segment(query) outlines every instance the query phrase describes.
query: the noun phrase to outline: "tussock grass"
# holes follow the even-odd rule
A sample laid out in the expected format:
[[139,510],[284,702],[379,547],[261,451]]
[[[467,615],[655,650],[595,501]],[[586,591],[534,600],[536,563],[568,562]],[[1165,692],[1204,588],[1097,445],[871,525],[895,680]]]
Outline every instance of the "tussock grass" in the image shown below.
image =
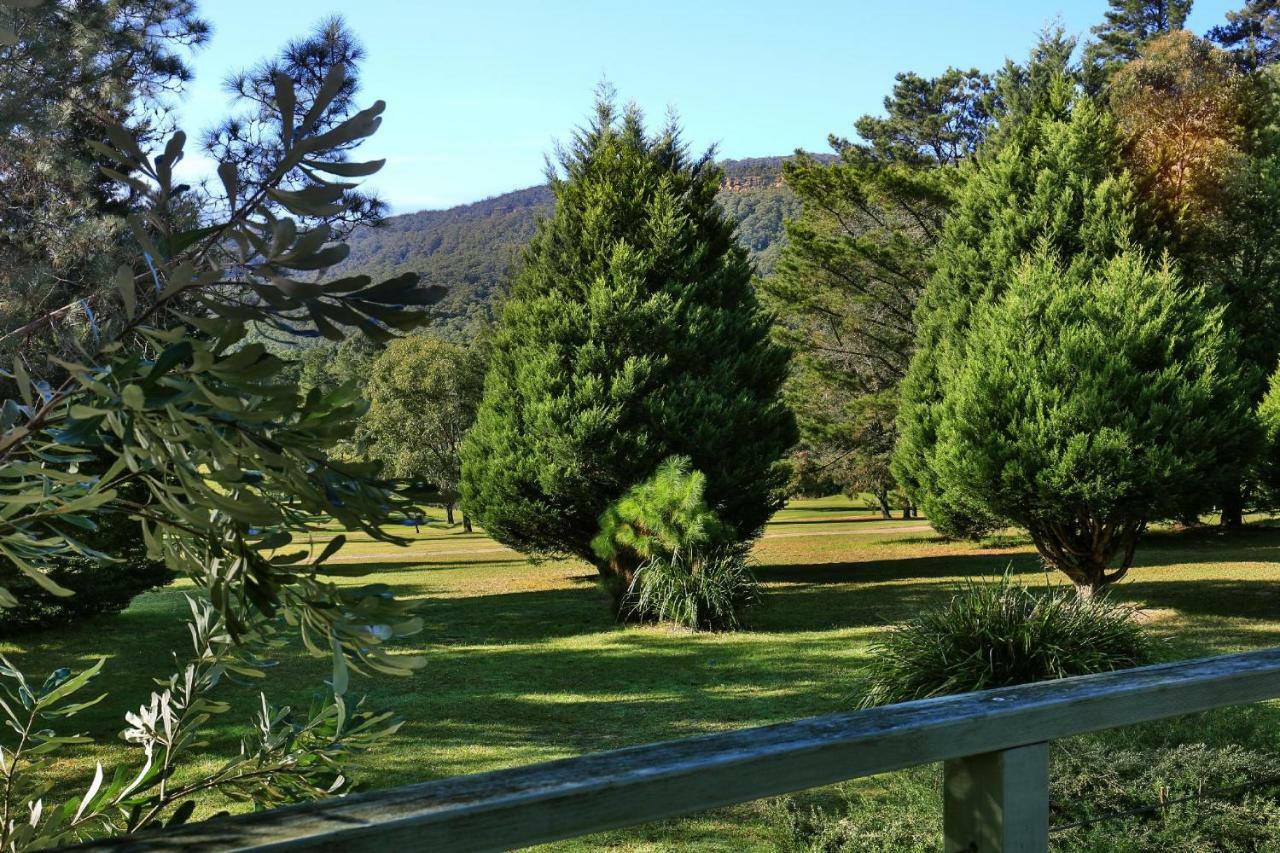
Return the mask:
[[1137,619],[1135,608],[1104,595],[1086,598],[1065,587],[1033,592],[1006,574],[995,582],[968,581],[945,604],[927,609],[893,629],[872,645],[872,659],[867,669],[867,691],[861,703],[863,707],[874,706],[1128,668],[1153,662],[1155,645]]

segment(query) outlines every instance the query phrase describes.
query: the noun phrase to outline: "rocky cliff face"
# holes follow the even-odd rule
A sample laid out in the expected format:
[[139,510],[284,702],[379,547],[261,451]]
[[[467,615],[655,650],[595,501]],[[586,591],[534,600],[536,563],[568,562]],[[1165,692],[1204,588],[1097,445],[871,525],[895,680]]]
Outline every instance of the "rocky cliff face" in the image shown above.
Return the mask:
[[741,192],[758,189],[783,187],[785,183],[781,173],[774,176],[759,175],[726,176],[721,185],[721,192]]

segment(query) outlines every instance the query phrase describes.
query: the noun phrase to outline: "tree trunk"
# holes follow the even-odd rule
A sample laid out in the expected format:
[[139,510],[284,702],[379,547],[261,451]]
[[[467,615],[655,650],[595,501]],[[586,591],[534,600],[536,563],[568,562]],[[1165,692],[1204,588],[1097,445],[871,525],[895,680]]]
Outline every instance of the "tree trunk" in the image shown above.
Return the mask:
[[627,620],[626,600],[640,563],[638,556],[628,552],[619,554],[606,563],[596,564],[603,587],[610,597],[613,612],[618,621],[622,622]]
[[[1046,566],[1060,571],[1070,579],[1080,596],[1090,598],[1105,587],[1117,582],[1126,575],[1133,562],[1137,542],[1145,528],[1145,522],[1135,522],[1108,524],[1092,520],[1082,520],[1064,524],[1044,523],[1027,527]],[[1109,568],[1117,554],[1121,555],[1120,565],[1114,569]]]
[[464,532],[469,533],[473,533],[473,526],[470,517],[464,512],[462,516],[462,523],[464,528]]
[[1237,529],[1243,526],[1243,497],[1241,485],[1237,482],[1230,485],[1223,496],[1222,501],[1221,519],[1220,523],[1222,527],[1230,529]]
[[450,503],[445,505],[447,520],[447,524],[451,527],[455,524],[454,511],[454,505]]
[[877,491],[876,496],[879,503],[883,519],[892,519],[892,510],[888,498],[888,493],[887,489],[881,489]]

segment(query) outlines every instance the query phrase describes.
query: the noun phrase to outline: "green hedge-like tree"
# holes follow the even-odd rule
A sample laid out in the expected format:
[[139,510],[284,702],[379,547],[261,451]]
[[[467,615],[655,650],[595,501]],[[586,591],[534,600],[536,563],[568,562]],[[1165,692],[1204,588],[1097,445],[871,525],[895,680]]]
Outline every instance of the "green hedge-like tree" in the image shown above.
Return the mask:
[[893,472],[937,530],[955,537],[977,537],[1006,521],[937,476],[938,417],[952,375],[966,362],[969,325],[975,310],[998,300],[1031,251],[1044,251],[1075,274],[1086,276],[1134,238],[1137,215],[1133,186],[1121,167],[1121,142],[1110,118],[1092,99],[1076,96],[1068,80],[1059,77],[1023,115],[1011,118],[1000,127],[1001,145],[979,155],[950,215],[935,253],[935,271],[916,309],[916,349],[900,390],[898,440],[893,459]]
[[1091,593],[1123,577],[1132,561],[1137,540],[1149,521],[1173,515],[1215,491],[1251,440],[1251,422],[1232,341],[1224,331],[1221,308],[1210,308],[1200,290],[1184,289],[1171,267],[1153,268],[1138,250],[1124,250],[1097,266],[1065,264],[1045,243],[1015,277],[1002,298],[980,311],[970,332],[965,363],[949,383],[938,428],[937,475],[946,486],[993,515],[1013,520],[1028,530],[1046,564],[1065,573],[1081,591]]
[[620,111],[602,97],[593,119],[558,156],[561,175],[550,176],[558,204],[525,254],[496,335],[484,399],[463,452],[462,503],[498,540],[529,553],[575,555],[595,564],[615,595],[624,591],[635,567],[613,567],[590,548],[602,512],[670,456],[682,456],[707,477],[706,499],[738,540],[753,537],[782,502],[788,474],[781,457],[796,442],[796,424],[779,397],[788,362],[787,351],[770,342],[768,317],[758,307],[746,254],[734,241],[734,225],[714,202],[721,177],[709,155],[691,158],[674,124],[655,136],[647,135],[638,109]]

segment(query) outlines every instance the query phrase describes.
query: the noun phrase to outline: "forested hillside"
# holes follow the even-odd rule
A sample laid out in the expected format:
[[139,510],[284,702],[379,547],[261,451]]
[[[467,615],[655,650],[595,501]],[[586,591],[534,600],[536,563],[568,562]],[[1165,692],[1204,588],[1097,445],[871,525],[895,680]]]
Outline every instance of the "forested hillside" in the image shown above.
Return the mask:
[[[365,273],[379,279],[405,272],[421,273],[424,283],[445,285],[450,290],[440,309],[449,325],[464,326],[470,318],[485,317],[508,269],[534,231],[538,217],[551,213],[552,197],[549,188],[540,185],[445,210],[426,211],[388,218],[380,227],[359,229],[350,237],[351,256],[339,270],[342,274]],[[769,272],[776,260],[785,219],[798,213],[798,204],[792,192],[783,185],[781,174],[782,156],[723,161],[724,179],[720,196],[721,205],[739,222],[738,233],[742,244],[749,250],[760,274]]]

